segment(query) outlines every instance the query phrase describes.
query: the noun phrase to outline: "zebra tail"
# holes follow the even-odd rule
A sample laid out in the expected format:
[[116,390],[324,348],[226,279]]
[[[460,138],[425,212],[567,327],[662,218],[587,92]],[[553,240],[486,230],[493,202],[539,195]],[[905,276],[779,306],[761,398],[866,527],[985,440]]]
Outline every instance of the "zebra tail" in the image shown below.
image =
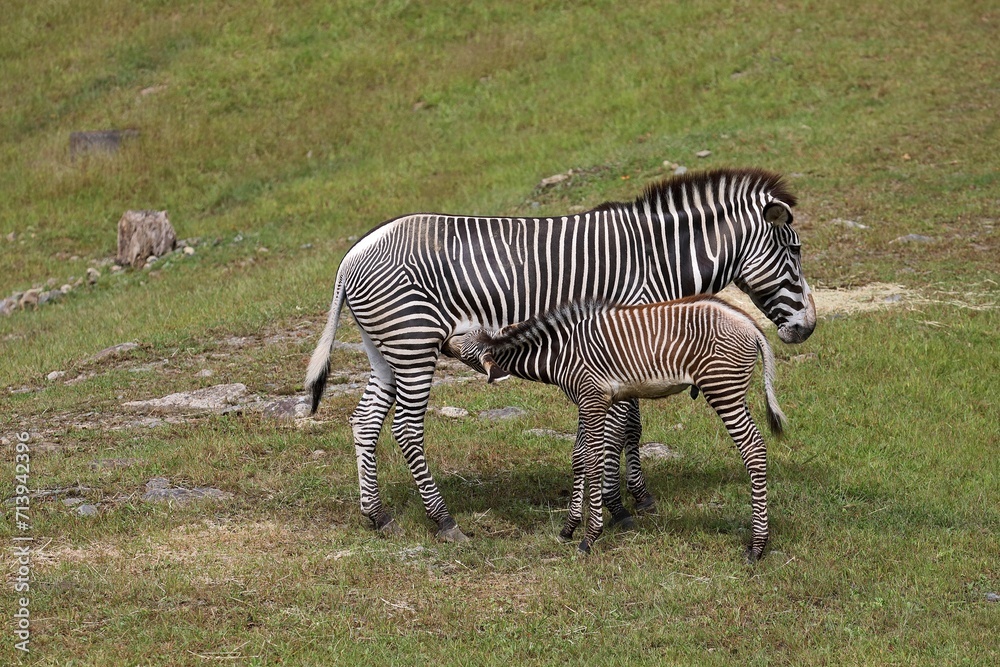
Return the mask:
[[781,436],[787,419],[778,404],[773,385],[775,374],[775,358],[771,347],[763,333],[757,330],[758,348],[761,353],[763,365],[763,374],[766,397],[768,422],[771,433],[776,436]]
[[325,328],[309,362],[305,382],[305,389],[311,396],[311,415],[316,412],[325,387],[330,370],[330,356],[339,323],[340,314],[346,297],[340,271],[338,271],[333,299]]

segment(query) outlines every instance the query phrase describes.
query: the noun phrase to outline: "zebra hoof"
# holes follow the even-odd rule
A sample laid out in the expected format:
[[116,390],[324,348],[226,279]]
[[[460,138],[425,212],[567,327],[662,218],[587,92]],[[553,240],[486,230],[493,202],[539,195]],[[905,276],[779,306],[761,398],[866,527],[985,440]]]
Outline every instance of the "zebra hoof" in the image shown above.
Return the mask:
[[582,555],[590,555],[591,551],[591,544],[590,540],[585,538],[581,542],[578,547],[578,553]]
[[609,528],[627,531],[635,530],[636,526],[633,517],[628,513],[626,512],[617,516],[612,516],[611,520],[609,523]]
[[651,494],[647,494],[640,500],[636,502],[636,512],[640,514],[650,514],[656,512],[656,503],[655,499]]
[[572,541],[573,537],[574,530],[565,528],[560,531],[558,537],[559,541],[563,543],[568,543]]
[[441,529],[436,532],[436,539],[446,542],[458,543],[467,541],[470,539],[458,528],[457,524],[450,527]]
[[745,556],[747,564],[753,566],[763,558],[763,548],[756,549],[753,547],[748,547],[745,552]]

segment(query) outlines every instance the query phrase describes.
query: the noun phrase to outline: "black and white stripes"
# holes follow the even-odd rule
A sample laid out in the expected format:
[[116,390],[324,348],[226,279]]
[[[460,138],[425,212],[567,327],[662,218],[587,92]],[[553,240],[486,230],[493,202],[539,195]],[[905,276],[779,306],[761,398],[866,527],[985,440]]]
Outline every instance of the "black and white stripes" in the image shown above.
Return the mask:
[[[794,199],[777,175],[756,169],[714,171],[678,177],[651,186],[634,202],[608,203],[578,215],[543,218],[472,217],[431,214],[409,215],[383,223],[361,238],[345,256],[338,271],[330,318],[310,363],[306,383],[316,408],[323,390],[340,309],[346,302],[359,326],[373,370],[364,394],[351,419],[358,462],[362,512],[381,528],[391,526],[391,517],[381,505],[376,473],[375,445],[380,427],[394,403],[396,408],[392,429],[417,484],[428,516],[438,523],[441,538],[464,538],[448,511],[424,459],[423,424],[434,366],[444,340],[481,325],[494,329],[537,316],[564,303],[598,297],[625,304],[643,304],[718,290],[735,280],[778,327],[779,336],[788,343],[806,339],[815,324],[815,312],[798,258],[799,241],[791,225]],[[628,464],[627,483],[639,506],[652,504],[638,462],[638,404],[634,401],[614,408],[613,423],[634,425],[609,438],[620,453],[623,444]],[[629,519],[620,497],[616,455],[610,464],[604,499],[616,520]]]
[[574,488],[568,518],[560,536],[568,540],[581,521],[586,480],[589,491],[587,531],[579,549],[587,552],[602,531],[601,477],[609,451],[604,442],[607,411],[618,401],[640,398],[661,398],[695,386],[716,411],[739,450],[751,479],[752,538],[747,557],[754,561],[761,557],[768,538],[766,491],[766,450],[759,432],[749,415],[746,396],[758,354],[762,357],[768,419],[772,432],[780,433],[785,419],[774,394],[775,357],[765,337],[749,316],[725,302],[704,295],[672,302],[633,306],[618,306],[597,300],[574,303],[495,333],[481,328],[445,342],[448,352],[489,375],[490,382],[509,373],[521,378],[558,385],[579,408],[578,436],[573,457]]

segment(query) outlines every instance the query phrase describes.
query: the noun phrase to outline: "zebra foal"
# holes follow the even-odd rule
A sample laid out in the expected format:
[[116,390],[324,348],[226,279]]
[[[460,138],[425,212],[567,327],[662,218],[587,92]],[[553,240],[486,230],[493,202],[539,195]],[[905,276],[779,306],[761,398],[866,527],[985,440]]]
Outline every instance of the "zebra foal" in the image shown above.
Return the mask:
[[567,305],[496,332],[480,327],[446,342],[446,351],[487,375],[489,383],[510,376],[557,385],[579,409],[579,428],[573,455],[573,492],[568,517],[560,535],[569,541],[581,521],[586,487],[588,519],[580,550],[587,553],[602,531],[602,476],[611,447],[605,443],[605,420],[614,403],[641,398],[661,398],[691,388],[693,397],[700,391],[722,420],[739,451],[751,481],[752,539],[746,555],[752,563],[762,557],[769,536],[766,497],[766,446],[748,410],[746,396],[758,355],[762,357],[768,421],[772,434],[780,435],[785,418],[775,398],[773,383],[775,371],[774,353],[762,331],[745,312],[719,299],[703,296],[647,305],[623,306],[600,300],[588,300]]

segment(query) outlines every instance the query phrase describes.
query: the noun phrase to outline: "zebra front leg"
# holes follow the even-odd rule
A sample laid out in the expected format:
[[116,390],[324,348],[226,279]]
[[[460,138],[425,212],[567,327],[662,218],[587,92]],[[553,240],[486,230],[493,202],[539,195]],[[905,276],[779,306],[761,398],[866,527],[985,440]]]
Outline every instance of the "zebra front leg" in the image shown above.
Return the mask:
[[384,509],[380,496],[376,467],[376,444],[384,421],[395,399],[395,384],[391,372],[381,375],[373,368],[365,392],[350,418],[354,439],[356,453],[360,495],[361,514],[371,520],[374,528],[383,533],[398,533],[400,529],[389,512]]
[[710,403],[722,419],[729,433],[737,447],[750,478],[752,515],[751,524],[751,543],[746,552],[747,561],[751,564],[755,563],[763,557],[764,550],[769,538],[769,527],[767,505],[766,474],[766,446],[760,433],[750,414],[746,403],[742,401],[737,404],[716,404],[710,399]]
[[592,547],[603,531],[602,489],[604,484],[605,454],[604,439],[606,417],[609,405],[595,398],[581,401],[580,408],[580,429],[582,433],[582,450],[581,455],[586,461],[586,473],[588,504],[588,514],[585,536],[578,548],[581,553],[590,553]]
[[433,362],[421,373],[404,376],[397,372],[397,406],[392,426],[392,432],[403,453],[422,499],[427,516],[438,524],[436,538],[453,543],[469,539],[459,528],[449,512],[428,468],[424,451],[424,420],[434,368]]
[[568,542],[572,539],[574,531],[582,521],[583,503],[586,480],[586,456],[583,441],[583,434],[582,427],[578,426],[577,436],[572,450],[572,472],[573,478],[570,505],[567,517],[562,530],[559,535],[561,541]]

